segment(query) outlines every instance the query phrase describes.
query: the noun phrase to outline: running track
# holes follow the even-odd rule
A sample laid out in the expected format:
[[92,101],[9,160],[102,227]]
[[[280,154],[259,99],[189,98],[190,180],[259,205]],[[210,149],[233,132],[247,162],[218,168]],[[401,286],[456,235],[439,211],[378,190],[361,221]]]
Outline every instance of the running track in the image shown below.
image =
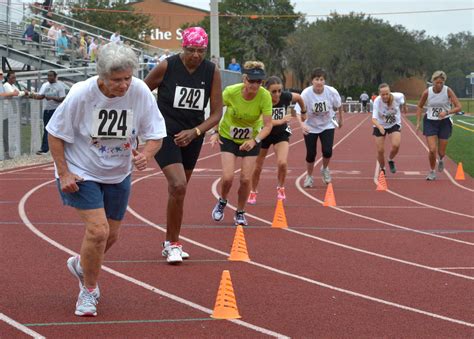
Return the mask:
[[[300,129],[295,128],[291,142],[285,211],[290,227],[284,230],[271,228],[276,199],[276,173],[274,156],[270,152],[262,174],[257,205],[247,207],[250,226],[244,230],[251,263],[227,261],[235,231],[232,221],[238,183],[238,170],[223,223],[211,221],[210,212],[216,200],[220,174],[220,158],[215,149],[205,145],[188,189],[181,239],[192,258],[179,266],[168,265],[161,256],[167,191],[165,178],[153,163],[153,170],[134,173],[134,184],[129,208],[119,241],[107,255],[100,281],[103,293],[96,318],[80,318],[73,315],[78,289],[77,283],[66,269],[65,260],[79,248],[84,229],[73,210],[61,206],[54,182],[52,164],[47,164],[0,172],[1,233],[0,316],[0,337],[7,337],[251,337],[276,336],[286,337],[474,337],[474,179],[458,182],[452,180],[457,165],[448,160],[445,171],[434,183],[423,180],[428,166],[426,150],[420,133],[416,134],[405,119],[401,150],[396,162],[399,173],[387,175],[389,192],[376,192],[374,177],[376,171],[375,150],[368,114],[346,115],[344,128],[336,131],[335,149],[331,165],[337,208],[322,207],[326,187],[319,178],[320,159],[316,165],[315,188],[303,189],[305,148]],[[237,321],[215,320],[209,317],[214,305],[222,271],[230,271],[241,319]]]

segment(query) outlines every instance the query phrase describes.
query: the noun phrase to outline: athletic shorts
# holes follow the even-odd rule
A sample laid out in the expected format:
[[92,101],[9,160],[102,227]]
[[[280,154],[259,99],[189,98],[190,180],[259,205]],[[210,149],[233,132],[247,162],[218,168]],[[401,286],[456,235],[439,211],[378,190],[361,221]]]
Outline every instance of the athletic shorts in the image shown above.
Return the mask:
[[261,148],[264,149],[268,149],[272,144],[274,145],[284,141],[289,142],[289,138],[290,134],[286,131],[283,132],[276,135],[271,134],[261,141]]
[[91,181],[76,182],[79,187],[79,191],[71,193],[62,192],[59,179],[56,180],[58,189],[64,205],[70,206],[82,210],[86,210],[104,208],[107,218],[119,221],[123,219],[125,214],[131,189],[131,175],[128,175],[122,182],[115,184],[104,184]]
[[385,136],[394,132],[401,132],[401,126],[397,124],[395,124],[395,125],[387,129],[385,129],[385,134],[381,134],[378,128],[376,127],[373,128],[373,135],[377,137],[380,137]]
[[423,119],[423,134],[426,136],[438,136],[439,139],[445,139],[445,140],[449,139],[452,133],[452,123],[450,118],[439,120],[433,120],[427,119],[426,114]]
[[253,148],[249,151],[243,151],[239,150],[240,145],[229,139],[224,138],[220,135],[220,139],[222,143],[221,145],[220,143],[220,148],[221,152],[226,152],[234,154],[237,157],[258,156],[260,149],[260,145],[258,144]]
[[195,166],[200,153],[203,142],[203,138],[202,137],[194,139],[188,145],[184,147],[180,147],[174,143],[174,137],[167,136],[163,140],[162,146],[159,151],[155,156],[155,159],[160,167],[162,169],[169,165],[177,163],[182,163],[185,170],[193,170]]

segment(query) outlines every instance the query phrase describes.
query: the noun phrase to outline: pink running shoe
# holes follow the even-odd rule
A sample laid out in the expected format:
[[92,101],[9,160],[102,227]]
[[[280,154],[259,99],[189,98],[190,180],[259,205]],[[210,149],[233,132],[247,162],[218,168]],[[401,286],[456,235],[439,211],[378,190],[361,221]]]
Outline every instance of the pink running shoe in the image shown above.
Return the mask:
[[255,192],[251,191],[248,198],[247,203],[251,205],[255,205],[256,204],[257,192]]
[[277,187],[277,199],[280,200],[285,200],[286,198],[285,192],[285,188],[283,187]]

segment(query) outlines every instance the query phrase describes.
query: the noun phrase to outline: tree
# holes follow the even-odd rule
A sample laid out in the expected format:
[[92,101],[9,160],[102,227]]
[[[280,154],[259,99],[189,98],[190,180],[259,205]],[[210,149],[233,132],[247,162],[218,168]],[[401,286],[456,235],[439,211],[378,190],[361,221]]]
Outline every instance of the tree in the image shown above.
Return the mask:
[[[219,5],[219,21],[221,56],[228,60],[233,57],[240,61],[257,60],[264,62],[268,74],[278,75],[284,78],[286,63],[283,53],[287,46],[287,36],[296,29],[296,24],[299,19],[295,12],[292,4],[287,0],[255,0],[251,1],[241,0],[223,0]],[[197,24],[209,30],[209,17]]]
[[74,4],[71,10],[73,18],[91,25],[99,27],[113,32],[120,31],[123,36],[143,41],[142,31],[150,31],[152,27],[151,22],[151,17],[148,15],[136,13],[134,7],[125,3],[125,0],[120,0],[110,5],[108,0],[87,0]]

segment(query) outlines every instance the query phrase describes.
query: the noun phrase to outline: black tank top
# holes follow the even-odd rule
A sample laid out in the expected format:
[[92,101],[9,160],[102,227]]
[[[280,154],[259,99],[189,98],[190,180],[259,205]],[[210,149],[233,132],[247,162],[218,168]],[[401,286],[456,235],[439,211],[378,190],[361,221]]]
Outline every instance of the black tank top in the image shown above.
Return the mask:
[[163,80],[158,88],[158,106],[165,120],[168,136],[172,136],[182,130],[194,128],[204,121],[204,109],[208,103],[210,96],[213,76],[215,69],[215,64],[205,59],[191,75],[182,62],[179,54],[166,58],[168,65]]
[[[287,113],[287,109],[290,104],[291,106],[292,97],[292,93],[288,91],[282,91],[279,102],[272,107],[272,120],[281,120]],[[273,126],[270,135],[274,135],[277,136],[281,134],[286,131],[291,133],[287,124],[285,123],[277,126]]]

